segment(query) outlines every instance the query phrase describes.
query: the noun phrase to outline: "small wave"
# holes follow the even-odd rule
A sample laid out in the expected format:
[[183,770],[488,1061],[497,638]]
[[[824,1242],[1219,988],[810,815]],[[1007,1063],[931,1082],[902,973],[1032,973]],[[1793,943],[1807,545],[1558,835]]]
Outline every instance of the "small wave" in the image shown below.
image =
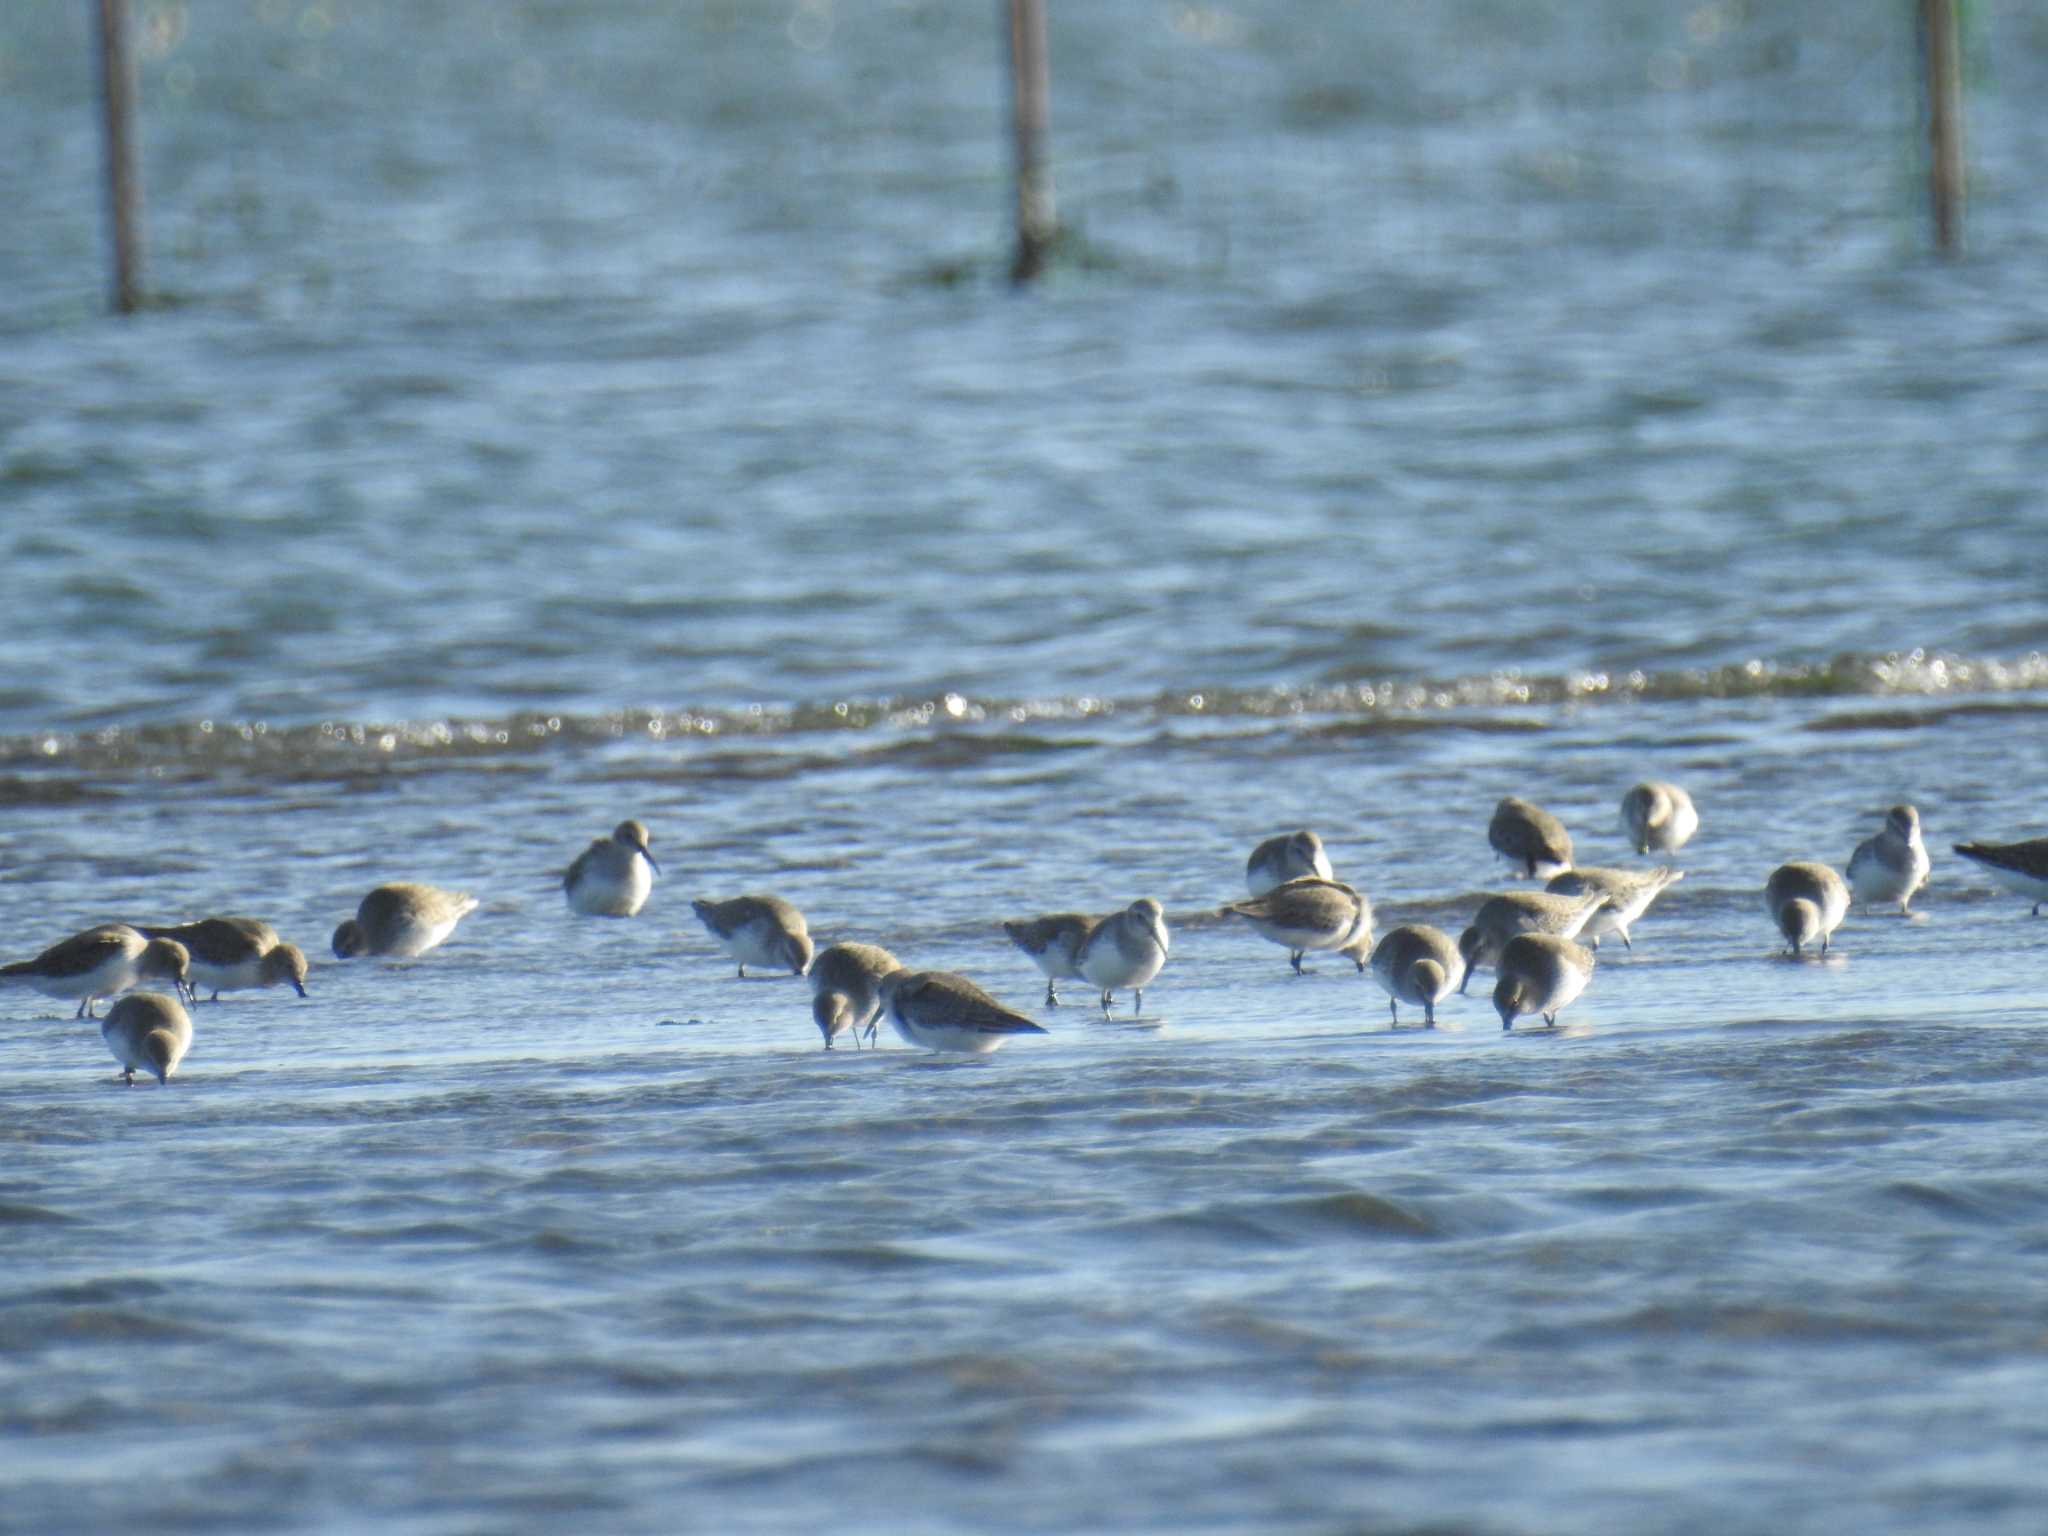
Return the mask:
[[36,1205],[7,1202],[0,1202],[0,1227],[10,1226],[70,1223],[74,1218],[60,1212]]
[[1518,1322],[1495,1337],[1493,1346],[1504,1350],[1579,1350],[1606,1347],[1622,1339],[1686,1340],[1766,1346],[1777,1344],[1858,1346],[1878,1341],[1913,1340],[1938,1336],[1933,1326],[1867,1312],[1838,1311],[1807,1307],[1707,1302],[1699,1304],[1655,1304],[1560,1323]]
[[[1509,711],[1608,703],[1765,698],[1811,699],[1960,700],[1936,707],[1851,710],[1810,723],[1813,730],[1925,727],[1960,714],[2048,712],[2048,657],[2037,651],[2006,660],[1913,651],[1810,662],[1750,661],[1702,668],[1526,673],[1514,668],[1442,681],[1388,679],[1247,688],[1196,687],[1123,700],[1082,694],[1012,700],[957,693],[699,709],[627,709],[587,715],[522,712],[490,718],[383,722],[178,721],[0,737],[0,767],[39,776],[0,782],[0,801],[90,796],[87,787],[56,785],[37,771],[173,765],[208,773],[234,769],[292,777],[350,776],[424,764],[524,757],[566,748],[649,746],[883,732],[898,734],[878,754],[944,766],[1083,750],[1111,725],[1142,730],[1169,721],[1291,721],[1336,739],[1441,729],[1515,733],[1549,729],[1548,718]],[[726,768],[737,777],[801,773],[806,764],[771,746],[743,751]],[[716,760],[698,759],[688,769],[692,777],[719,775]],[[1043,733],[1047,725],[1081,726],[1056,736]]]
[[1441,1228],[1428,1214],[1361,1190],[1345,1190],[1322,1195],[1278,1201],[1220,1203],[1119,1225],[1124,1232],[1149,1231],[1165,1234],[1174,1241],[1197,1240],[1237,1246],[1291,1246],[1320,1242],[1332,1237],[1423,1239],[1443,1236]]
[[1980,716],[2019,717],[2048,713],[2048,699],[2028,699],[2012,700],[1979,700],[1943,707],[1846,710],[1831,713],[1805,723],[1803,728],[1809,732],[1834,733],[1879,730],[1895,731],[1936,727],[1957,719]]
[[0,778],[0,806],[34,806],[51,807],[108,801],[116,797],[107,790],[72,779],[30,778],[9,775]]
[[42,1332],[60,1334],[70,1341],[117,1341],[125,1343],[170,1342],[206,1337],[209,1332],[163,1313],[128,1306],[77,1306],[48,1318]]
[[896,762],[912,766],[942,768],[971,767],[990,760],[1010,756],[1038,756],[1084,750],[1096,745],[1092,741],[1025,735],[1007,731],[991,734],[948,733],[898,739],[878,747],[865,756],[869,762]]
[[1974,1187],[1950,1188],[1920,1181],[1900,1180],[1885,1186],[1881,1193],[1888,1199],[1933,1216],[1962,1225],[2002,1227],[2010,1224],[2020,1213],[2031,1214],[2038,1203],[2029,1190]]
[[405,1223],[387,1226],[352,1226],[332,1229],[337,1240],[360,1242],[375,1245],[482,1247],[491,1243],[497,1234],[481,1226],[450,1220]]
[[1660,1210],[1705,1202],[1715,1198],[1711,1191],[1693,1185],[1604,1185],[1587,1188],[1570,1196],[1570,1203],[1586,1210],[1605,1213],[1631,1213]]

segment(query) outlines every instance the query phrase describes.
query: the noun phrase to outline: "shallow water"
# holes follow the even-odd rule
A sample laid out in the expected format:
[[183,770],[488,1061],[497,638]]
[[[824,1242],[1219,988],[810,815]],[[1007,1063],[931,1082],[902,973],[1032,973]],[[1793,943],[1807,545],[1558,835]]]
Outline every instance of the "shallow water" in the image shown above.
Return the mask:
[[[1747,7],[1446,8],[1392,23],[1364,8],[1116,4],[1055,20],[1061,195],[1085,234],[1037,295],[1004,290],[991,28],[948,7],[165,6],[144,66],[158,309],[123,327],[99,321],[83,20],[66,6],[0,16],[0,127],[45,173],[0,172],[17,218],[0,233],[0,546],[16,600],[0,639],[0,915],[12,959],[94,921],[260,911],[315,956],[309,999],[244,994],[198,1009],[196,1046],[170,1089],[120,1088],[94,1031],[32,993],[0,992],[0,1403],[9,1529],[874,1530],[2035,1530],[2043,1486],[2039,1012],[2048,927],[1946,848],[2041,833],[2048,694],[2039,578],[2048,546],[2039,114],[2048,38],[2020,6],[1977,6],[1975,255],[1945,268],[1918,255],[1905,39],[1876,39],[1842,6],[1797,35]],[[1388,1029],[1384,994],[1333,959],[1292,976],[1281,951],[1217,917],[1258,839],[1313,824],[1379,915],[1454,929],[1505,876],[1482,833],[1494,801],[1521,792],[1564,816],[1586,862],[1630,863],[1615,805],[1648,774],[1688,784],[1704,819],[1685,872],[1554,1030],[1501,1032],[1479,982],[1433,1032]],[[819,1048],[800,981],[733,977],[686,903],[756,888],[795,900],[814,930],[970,974],[1050,1028],[978,1064]],[[1901,798],[1919,805],[1936,867],[1915,919],[1854,914],[1825,962],[1779,958],[1759,892],[1778,861],[1846,858]],[[1175,950],[1142,1009],[1050,1008],[1000,918],[1162,900]],[[334,963],[325,938],[371,884],[398,877],[473,890],[483,906],[416,964]],[[647,820],[666,875],[637,921],[571,920],[556,880],[577,849],[627,814]]]

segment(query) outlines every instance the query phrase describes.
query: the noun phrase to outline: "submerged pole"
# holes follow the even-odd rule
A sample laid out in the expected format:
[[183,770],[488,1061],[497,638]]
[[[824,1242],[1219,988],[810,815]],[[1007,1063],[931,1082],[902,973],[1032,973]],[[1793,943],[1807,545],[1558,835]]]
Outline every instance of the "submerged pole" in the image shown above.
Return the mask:
[[1961,60],[1957,0],[1919,0],[1923,58],[1925,63],[1930,159],[1930,196],[1936,249],[1949,257],[1961,251],[1965,180],[1963,162]]
[[1051,172],[1047,157],[1049,110],[1049,71],[1044,0],[1005,0],[1008,24],[1016,204],[1016,246],[1011,271],[1012,282],[1027,283],[1040,274],[1058,232]]
[[131,45],[129,0],[97,0],[100,77],[103,112],[105,160],[113,265],[112,304],[116,313],[129,314],[141,305],[141,188],[137,164],[135,125],[136,76]]

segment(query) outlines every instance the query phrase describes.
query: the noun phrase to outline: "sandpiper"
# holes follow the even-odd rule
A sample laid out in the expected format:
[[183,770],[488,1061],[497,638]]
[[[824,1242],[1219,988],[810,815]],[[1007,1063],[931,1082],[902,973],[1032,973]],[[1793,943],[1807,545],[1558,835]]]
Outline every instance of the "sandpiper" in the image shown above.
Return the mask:
[[1918,810],[1910,804],[1891,807],[1883,829],[1857,846],[1847,866],[1847,879],[1857,902],[1866,906],[1896,902],[1902,915],[1908,915],[1910,899],[1927,881],[1931,863],[1922,839]]
[[722,901],[696,900],[691,904],[697,917],[737,963],[739,977],[746,977],[746,964],[787,967],[795,975],[804,975],[812,960],[814,947],[804,917],[791,903],[773,895],[744,895]]
[[166,1084],[191,1046],[193,1030],[189,1015],[178,1000],[153,991],[134,992],[117,1000],[101,1024],[102,1038],[121,1067],[123,1080],[132,1087],[137,1069],[153,1074],[161,1084]]
[[30,960],[0,966],[0,978],[23,983],[52,998],[79,1001],[75,1018],[96,1017],[93,1005],[98,998],[111,996],[149,980],[168,980],[181,987],[188,976],[190,958],[184,946],[168,938],[150,938],[129,924],[102,924],[64,939]]
[[1593,916],[1608,901],[1604,894],[1593,890],[1577,897],[1541,892],[1526,892],[1495,895],[1482,904],[1473,920],[1460,936],[1458,947],[1467,969],[1457,988],[1462,994],[1467,988],[1472,971],[1483,966],[1497,966],[1497,958],[1506,943],[1522,932],[1537,932],[1575,940]]
[[1263,937],[1288,949],[1293,970],[1301,974],[1304,954],[1311,950],[1338,950],[1348,955],[1362,972],[1372,945],[1372,909],[1365,895],[1346,883],[1305,875],[1276,885],[1259,897],[1225,906],[1221,913],[1243,917]]
[[1670,782],[1653,780],[1638,783],[1625,794],[1621,802],[1621,821],[1635,851],[1640,855],[1652,852],[1675,853],[1696,833],[1699,821],[1692,799],[1686,790]]
[[660,870],[649,849],[649,832],[643,822],[631,819],[621,822],[608,838],[594,840],[572,863],[563,877],[564,898],[572,911],[585,915],[628,917],[638,914],[650,895],[653,878]]
[[1574,896],[1596,891],[1608,897],[1608,905],[1597,909],[1578,936],[1597,951],[1601,938],[1618,934],[1627,949],[1632,947],[1628,929],[1667,887],[1683,878],[1683,872],[1667,865],[1645,871],[1595,866],[1580,866],[1550,879],[1545,886],[1549,893]]
[[813,993],[812,1013],[829,1051],[838,1036],[850,1033],[857,1049],[864,1029],[872,1045],[882,1008],[881,980],[904,967],[891,952],[878,946],[852,942],[832,945],[816,955],[808,973]]
[[1039,1024],[1003,1004],[966,977],[946,972],[911,972],[900,969],[885,976],[880,983],[880,998],[894,1029],[908,1044],[935,1051],[988,1054],[1017,1034],[1047,1034]]
[[1006,934],[1047,979],[1046,1006],[1057,1006],[1056,983],[1062,979],[1083,980],[1075,957],[1097,919],[1084,914],[1067,912],[1026,920],[1005,921],[1002,925]]
[[1500,800],[1488,827],[1488,843],[1512,864],[1522,864],[1529,879],[1546,878],[1572,868],[1572,840],[1559,818],[1531,803],[1511,796]]
[[1979,842],[1953,844],[1955,852],[1982,866],[2001,884],[2033,901],[2032,915],[2039,917],[2043,903],[2048,903],[2048,837],[2003,844]]
[[1511,1030],[1517,1016],[1541,1015],[1546,1025],[1555,1026],[1558,1012],[1577,998],[1588,984],[1596,962],[1592,951],[1576,942],[1550,934],[1524,933],[1510,940],[1501,952],[1493,1001],[1505,1030]]
[[1313,876],[1325,880],[1334,879],[1333,869],[1318,834],[1308,828],[1288,834],[1275,836],[1260,843],[1251,854],[1246,864],[1246,882],[1251,898],[1263,897],[1276,886],[1297,878]]
[[215,1002],[223,991],[289,984],[301,998],[307,995],[304,983],[308,968],[304,954],[294,946],[280,941],[274,926],[262,920],[244,917],[213,917],[173,927],[140,929],[149,937],[173,939],[185,947],[189,954],[188,989],[195,1004],[201,988],[210,989]]
[[338,925],[331,944],[335,957],[345,960],[365,955],[393,959],[414,958],[435,948],[450,936],[461,919],[479,906],[476,897],[421,883],[399,881],[374,888],[361,900],[355,917]]
[[1389,996],[1392,1027],[1399,1027],[1398,1005],[1402,1000],[1424,1009],[1426,1027],[1434,1027],[1434,1006],[1463,982],[1465,966],[1457,946],[1448,935],[1431,925],[1400,925],[1387,933],[1373,950],[1369,964],[1376,979]]
[[1135,991],[1135,1011],[1142,1012],[1142,989],[1160,972],[1169,952],[1169,936],[1162,906],[1150,898],[1141,898],[1122,911],[1105,917],[1091,930],[1076,957],[1083,977],[1101,991],[1101,1005],[1106,1016],[1115,990],[1128,987]]
[[1796,861],[1779,866],[1770,876],[1764,892],[1765,906],[1792,953],[1796,955],[1818,938],[1822,955],[1827,953],[1830,935],[1838,928],[1848,910],[1850,899],[1849,887],[1833,868],[1816,862]]

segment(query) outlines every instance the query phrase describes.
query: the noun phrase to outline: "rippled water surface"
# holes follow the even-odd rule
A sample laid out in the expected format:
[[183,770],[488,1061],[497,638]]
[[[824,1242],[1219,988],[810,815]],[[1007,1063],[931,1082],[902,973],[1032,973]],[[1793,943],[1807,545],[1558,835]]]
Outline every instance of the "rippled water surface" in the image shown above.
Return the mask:
[[[1856,6],[1427,6],[1101,4],[1054,8],[1055,159],[1070,238],[1040,291],[1007,290],[996,29],[981,6],[284,3],[139,6],[155,307],[126,325],[103,320],[86,7],[23,5],[0,14],[0,292],[0,913],[13,959],[93,922],[260,912],[316,957],[307,1000],[251,992],[197,1008],[195,1047],[169,1089],[120,1087],[94,1029],[33,992],[0,990],[0,1529],[524,1531],[2037,1531],[2048,1375],[2040,1049],[2048,928],[1948,846],[2046,834],[2048,227],[2038,190],[2048,33],[2032,6],[1971,6],[1971,254],[1924,255],[1911,37]],[[1481,980],[1430,1031],[1388,1029],[1384,993],[1340,959],[1308,966],[1218,916],[1258,839],[1312,824],[1379,916],[1458,929],[1504,877],[1483,826],[1509,792],[1562,814],[1586,863],[1634,863],[1614,817],[1621,792],[1650,774],[1690,786],[1704,821],[1675,885],[1553,1030],[1500,1031]],[[819,1047],[802,981],[733,975],[687,903],[753,889],[796,901],[814,932],[969,974],[1049,1028],[981,1063]],[[1847,858],[1899,800],[1919,806],[1936,865],[1913,918],[1855,913],[1825,960],[1781,958],[1759,892],[1778,861]],[[1163,901],[1174,952],[1139,1012],[1044,996],[1000,918]],[[406,966],[333,962],[326,937],[371,885],[402,877],[472,890],[482,904],[440,951]],[[559,871],[624,815],[647,820],[665,876],[633,922],[570,918]]]

